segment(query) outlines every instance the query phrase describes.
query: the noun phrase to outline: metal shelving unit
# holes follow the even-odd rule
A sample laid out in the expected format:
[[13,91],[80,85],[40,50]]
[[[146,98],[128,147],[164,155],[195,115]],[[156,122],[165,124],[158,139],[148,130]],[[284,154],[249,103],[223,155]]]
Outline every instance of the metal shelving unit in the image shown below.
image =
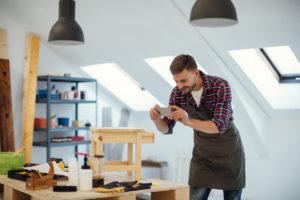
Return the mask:
[[[78,145],[85,144],[90,144],[90,140],[81,141],[59,142],[51,142],[51,133],[58,132],[75,132],[75,136],[78,136],[78,131],[89,130],[89,127],[65,127],[59,128],[61,127],[52,128],[50,127],[51,105],[54,104],[75,104],[75,120],[78,120],[78,104],[95,104],[95,124],[97,127],[97,91],[98,93],[97,81],[96,79],[84,78],[69,77],[55,76],[46,76],[38,76],[38,81],[42,81],[46,82],[47,91],[47,95],[45,99],[36,99],[36,103],[41,103],[46,104],[46,108],[47,128],[34,128],[35,132],[45,132],[47,136],[46,137],[46,141],[33,142],[33,146],[45,147],[47,150],[47,161],[49,161],[51,156],[51,148],[61,146],[73,146],[75,147],[74,151],[77,152],[78,150]],[[69,100],[51,99],[51,84],[55,82],[75,83],[76,90],[78,89],[79,83],[95,82],[95,100]]]

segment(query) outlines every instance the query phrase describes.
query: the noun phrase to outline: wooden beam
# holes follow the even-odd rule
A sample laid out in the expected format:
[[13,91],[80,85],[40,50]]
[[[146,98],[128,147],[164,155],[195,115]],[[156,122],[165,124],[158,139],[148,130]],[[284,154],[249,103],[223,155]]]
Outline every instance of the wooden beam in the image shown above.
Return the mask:
[[9,60],[5,59],[0,59],[0,130],[1,150],[2,152],[6,152],[10,151],[12,152],[15,150],[14,135],[13,119],[12,102],[11,90],[10,73]]
[[7,33],[5,29],[0,29],[0,59],[8,59],[7,41]]
[[7,55],[7,34],[5,29],[0,29],[0,133],[1,147],[1,151],[14,151],[15,147],[14,146],[14,137],[13,120],[12,101],[11,90],[10,73],[9,60],[7,60],[8,56]]
[[34,124],[35,104],[36,99],[37,79],[39,53],[40,37],[30,34],[26,34],[25,60],[24,73],[23,94],[23,98],[22,121],[22,144],[25,148],[24,157],[24,163],[29,163],[31,160],[32,145],[33,139]]

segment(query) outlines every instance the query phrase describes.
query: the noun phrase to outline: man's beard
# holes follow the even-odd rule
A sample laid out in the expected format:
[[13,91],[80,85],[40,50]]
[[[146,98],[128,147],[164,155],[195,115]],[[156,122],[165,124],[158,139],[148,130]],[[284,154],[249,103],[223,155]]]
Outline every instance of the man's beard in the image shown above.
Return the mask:
[[[195,88],[196,84],[196,82],[191,86],[187,86],[181,89],[183,93],[188,94]],[[186,90],[187,89],[189,90]]]

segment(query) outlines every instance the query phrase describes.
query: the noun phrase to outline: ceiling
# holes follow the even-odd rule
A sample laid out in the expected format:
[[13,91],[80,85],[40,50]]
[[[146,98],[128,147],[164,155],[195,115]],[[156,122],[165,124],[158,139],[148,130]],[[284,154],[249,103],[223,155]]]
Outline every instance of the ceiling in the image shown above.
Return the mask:
[[[257,102],[267,108],[266,112],[275,111],[268,103],[234,61],[228,52],[229,50],[254,48],[283,45],[289,45],[299,60],[300,56],[300,44],[299,40],[300,30],[299,26],[300,12],[300,0],[233,0],[240,22],[235,26],[219,28],[195,28],[188,23],[188,19],[194,0],[76,0],[76,19],[84,32],[86,44],[79,46],[55,46],[47,43],[48,35],[52,26],[58,18],[58,0],[0,0],[0,9],[8,13],[27,29],[41,37],[41,42],[63,59],[71,66],[78,69],[82,66],[110,62],[114,62],[123,68],[147,89],[153,93],[158,99],[164,102],[168,99],[171,89],[167,82],[157,75],[146,63],[143,59],[161,56],[177,55],[183,53],[193,55],[204,68],[210,73],[230,78],[228,71],[235,80],[235,84],[240,84],[242,88],[246,89]],[[300,103],[294,108],[300,111]],[[295,109],[291,107],[284,107],[288,110]]]

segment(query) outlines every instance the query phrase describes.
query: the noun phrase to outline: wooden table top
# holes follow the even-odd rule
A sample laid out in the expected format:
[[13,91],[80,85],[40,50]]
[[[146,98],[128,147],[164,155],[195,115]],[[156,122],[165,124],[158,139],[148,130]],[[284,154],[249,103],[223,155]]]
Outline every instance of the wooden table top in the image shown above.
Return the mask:
[[[121,196],[151,192],[156,192],[173,190],[180,189],[186,189],[190,186],[182,184],[155,179],[142,178],[141,182],[145,183],[154,182],[159,183],[159,186],[152,186],[151,189],[126,192],[119,193],[115,194],[110,194],[100,193],[92,191],[87,191],[67,192],[53,192],[51,187],[45,189],[35,190],[36,191],[26,190],[25,182],[13,179],[8,178],[7,175],[0,175],[0,183],[10,187],[14,189],[27,194],[33,197],[43,200],[55,200],[68,199],[72,200],[77,199],[86,199],[103,198]],[[105,184],[114,181],[133,181],[134,179],[133,177],[116,175],[105,175]],[[58,185],[63,185],[67,184],[67,181],[58,181]]]

